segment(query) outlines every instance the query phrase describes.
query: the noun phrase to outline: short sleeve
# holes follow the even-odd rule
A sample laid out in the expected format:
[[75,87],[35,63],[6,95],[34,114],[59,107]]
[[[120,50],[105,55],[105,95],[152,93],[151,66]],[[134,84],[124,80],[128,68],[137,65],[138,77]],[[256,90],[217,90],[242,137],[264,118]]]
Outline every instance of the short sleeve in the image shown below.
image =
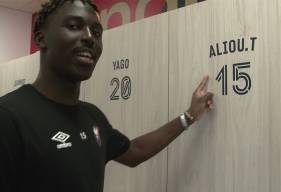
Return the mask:
[[113,160],[114,159],[118,157],[124,153],[129,149],[130,145],[130,140],[124,135],[117,130],[115,129],[111,129],[109,132],[108,140],[107,144],[106,157],[107,161]]
[[21,157],[22,150],[20,148],[21,144],[20,143],[20,138],[15,125],[9,112],[0,107],[0,191],[3,192],[12,192],[17,191],[17,178],[19,174],[18,172],[19,164],[18,162],[20,161]]
[[99,108],[92,104],[87,103],[83,103],[86,108],[93,118],[99,125],[103,125],[106,129],[106,136],[107,140],[106,149],[106,162],[107,162],[114,159],[118,157],[124,153],[129,149],[130,145],[130,140],[123,134],[117,130],[112,128],[112,127],[107,118]]

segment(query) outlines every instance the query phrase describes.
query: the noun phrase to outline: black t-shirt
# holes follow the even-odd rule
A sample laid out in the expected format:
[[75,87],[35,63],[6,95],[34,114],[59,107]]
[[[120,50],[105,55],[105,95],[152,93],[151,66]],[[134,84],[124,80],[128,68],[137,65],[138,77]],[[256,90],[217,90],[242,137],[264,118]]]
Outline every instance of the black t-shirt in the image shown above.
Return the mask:
[[30,85],[25,85],[17,90],[6,95],[0,99],[0,192],[17,192],[21,191],[38,192],[103,192],[104,172],[105,166],[108,161],[116,158],[128,150],[130,143],[127,137],[111,127],[105,116],[98,108],[91,104],[80,101],[78,105],[74,106],[69,106],[57,103],[40,94],[35,88]]

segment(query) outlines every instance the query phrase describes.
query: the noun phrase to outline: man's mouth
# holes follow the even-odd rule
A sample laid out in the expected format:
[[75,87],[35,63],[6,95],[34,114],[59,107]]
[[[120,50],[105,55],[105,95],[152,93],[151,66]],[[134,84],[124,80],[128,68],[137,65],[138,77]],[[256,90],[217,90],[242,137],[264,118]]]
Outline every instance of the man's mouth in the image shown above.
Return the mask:
[[90,52],[86,51],[80,51],[76,53],[76,57],[77,55],[79,59],[80,60],[85,63],[89,64],[93,64],[94,62],[94,58],[92,54]]

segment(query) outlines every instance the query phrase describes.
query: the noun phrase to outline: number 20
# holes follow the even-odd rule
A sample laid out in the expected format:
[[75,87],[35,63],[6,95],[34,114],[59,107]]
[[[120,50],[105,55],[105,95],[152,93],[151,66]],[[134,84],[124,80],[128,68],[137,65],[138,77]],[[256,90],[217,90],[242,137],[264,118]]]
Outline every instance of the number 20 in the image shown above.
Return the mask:
[[[131,94],[131,81],[130,77],[126,76],[121,80],[121,96],[124,100],[128,100],[130,98]],[[120,80],[117,78],[113,78],[110,83],[111,86],[114,86],[115,84],[115,87],[110,97],[110,100],[119,100],[120,98],[120,97],[117,93],[120,87]]]

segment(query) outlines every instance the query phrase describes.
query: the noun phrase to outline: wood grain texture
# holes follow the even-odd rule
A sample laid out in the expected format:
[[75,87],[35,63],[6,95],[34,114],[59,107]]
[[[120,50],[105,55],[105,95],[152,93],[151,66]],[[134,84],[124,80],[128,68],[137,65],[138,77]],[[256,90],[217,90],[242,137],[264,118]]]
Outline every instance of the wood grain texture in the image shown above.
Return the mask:
[[[0,96],[2,96],[18,88],[24,84],[29,84],[33,83],[36,79],[39,72],[40,66],[40,51],[36,52],[36,53],[7,62],[0,65]],[[84,93],[85,92],[81,91],[80,96],[80,98],[84,98]]]
[[[166,13],[158,16],[104,32],[103,38],[104,46],[103,54],[95,70],[92,78],[84,85],[85,91],[85,100],[93,103],[100,107],[107,116],[113,127],[117,128],[131,139],[151,131],[159,127],[168,121],[168,18]],[[105,185],[105,192],[129,192],[166,191],[167,167],[167,151],[165,150],[151,160],[133,169],[125,167],[114,162],[110,162],[107,166]],[[116,86],[110,86],[110,83],[113,78],[121,79],[126,76],[130,76],[132,85],[131,92],[131,97],[127,100],[122,99],[113,101],[110,100],[110,96]],[[113,61],[122,59],[129,59],[130,63],[128,69],[118,70],[114,70]],[[116,95],[120,95],[120,88]]]
[[[170,73],[170,89],[169,118],[171,119],[187,108],[191,93],[206,72],[210,75],[210,88],[215,94],[216,109],[212,113],[208,114],[168,149],[168,191],[213,192],[280,192],[280,149],[281,145],[280,118],[280,53],[280,4],[277,0],[271,2],[256,0],[247,1],[233,0],[210,0],[203,3],[185,8],[177,12],[173,12],[169,15],[170,29],[169,33]],[[251,68],[241,70],[251,75],[252,87],[248,94],[241,96],[234,93],[231,85],[236,84],[241,87],[245,86],[245,82],[241,80],[233,82],[232,73],[232,63],[251,62]],[[236,40],[244,37],[248,51],[231,53],[210,58],[210,45],[215,45],[225,41]],[[228,65],[228,96],[223,96],[221,92],[221,84],[214,80],[224,65]],[[251,51],[251,45],[250,37],[257,37],[255,50]]]
[[22,83],[26,84],[31,83],[34,81],[37,76],[39,69],[40,62],[39,61],[39,52],[38,51],[37,53],[27,56],[14,60],[10,61],[6,63],[2,63],[0,66],[0,96],[1,96],[18,88],[23,85],[22,84]]
[[[188,108],[192,93],[204,75],[209,73],[210,77],[209,89],[215,93],[216,109],[205,116],[165,150],[151,160],[134,169],[130,169],[113,162],[108,164],[106,173],[105,192],[151,192],[281,192],[281,68],[280,64],[281,32],[281,4],[279,0],[210,0],[196,4],[184,8],[104,32],[104,51],[92,78],[81,86],[81,99],[94,103],[103,110],[114,127],[127,135],[132,139],[156,128],[178,116],[182,112]],[[39,54],[7,63],[0,66],[0,96],[15,89],[14,84],[15,80],[27,78],[27,83],[34,80],[38,72]],[[111,101],[110,96],[115,86],[110,86],[110,81],[114,78],[121,80],[126,76],[131,77],[132,85],[132,94],[128,100],[123,99]],[[246,82],[242,78],[237,81],[233,81],[233,63],[250,62],[250,68],[241,68],[238,72],[246,72],[251,79],[251,88],[246,95],[237,95],[233,90],[233,84],[243,88]],[[231,40],[236,43],[244,37],[246,51],[223,54],[224,42],[229,46]],[[223,66],[228,66],[228,96],[222,96],[222,83],[215,80]],[[130,64],[128,69],[114,71],[113,62],[121,59],[130,59]],[[210,45],[214,47],[216,56],[210,56]],[[256,37],[255,46],[253,51],[251,37]],[[221,52],[220,56],[216,48],[217,43]],[[119,88],[117,95],[121,96]]]

